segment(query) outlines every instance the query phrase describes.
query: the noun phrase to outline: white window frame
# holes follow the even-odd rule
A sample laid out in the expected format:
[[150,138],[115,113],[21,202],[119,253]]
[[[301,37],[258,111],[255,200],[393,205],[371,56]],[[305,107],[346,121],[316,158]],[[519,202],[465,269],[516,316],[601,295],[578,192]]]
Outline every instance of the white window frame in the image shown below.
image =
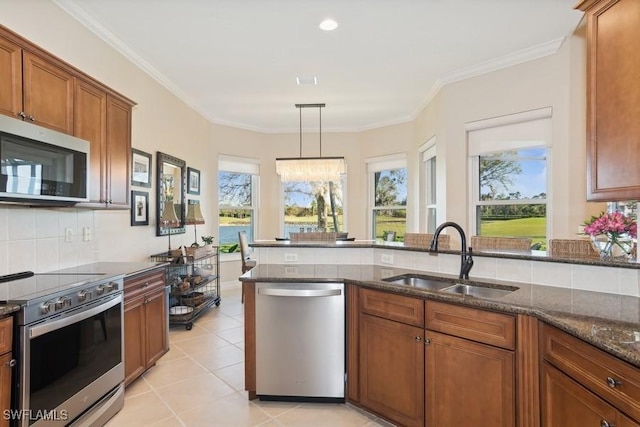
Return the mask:
[[[429,216],[430,209],[434,209],[436,213],[434,221],[437,227],[438,221],[438,192],[437,188],[438,184],[437,173],[437,138],[434,136],[425,143],[418,150],[420,157],[420,170],[419,193],[420,204],[419,213],[419,228],[420,232],[429,233],[435,232],[435,229],[429,230],[430,214]],[[436,162],[436,168],[432,170],[432,160]],[[435,194],[433,194],[433,189],[435,189]]]
[[[251,174],[251,205],[249,208],[243,207],[239,207],[218,206],[218,215],[221,209],[242,209],[251,210],[252,219],[251,224],[253,239],[255,240],[258,235],[258,220],[260,202],[259,199],[260,190],[259,186],[260,168],[260,161],[256,159],[220,154],[218,157],[218,173],[223,172]],[[237,257],[236,253],[231,254],[221,254],[221,257]],[[220,221],[217,222],[218,234],[220,231]],[[219,201],[219,181],[218,183],[217,193]]]
[[[475,236],[477,229],[477,207],[484,204],[496,205],[503,204],[546,204],[546,234],[547,240],[551,238],[553,212],[552,197],[552,141],[552,107],[546,107],[538,109],[474,122],[466,123],[465,128],[467,136],[469,159],[469,186],[470,190],[469,199],[469,214],[470,234]],[[530,199],[483,202],[479,200],[479,155],[536,147],[546,147],[546,199]]]
[[[387,170],[399,169],[403,168],[407,169],[408,175],[407,153],[398,153],[395,154],[370,158],[365,160],[367,173],[368,201],[369,210],[368,221],[369,239],[375,239],[375,233],[373,219],[373,214],[375,210],[405,209],[408,214],[410,193],[407,194],[407,206],[399,205],[395,206],[375,207],[375,173]],[[407,180],[407,189],[409,189],[409,183]]]

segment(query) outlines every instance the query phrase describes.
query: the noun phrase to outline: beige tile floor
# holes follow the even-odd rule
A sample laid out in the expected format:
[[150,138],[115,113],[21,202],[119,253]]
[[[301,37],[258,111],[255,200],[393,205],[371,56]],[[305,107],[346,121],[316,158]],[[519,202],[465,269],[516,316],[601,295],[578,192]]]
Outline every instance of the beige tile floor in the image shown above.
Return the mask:
[[177,427],[228,427],[262,426],[313,427],[390,426],[390,424],[372,415],[347,404],[336,404],[248,401],[244,386],[243,306],[240,301],[240,284],[236,282],[222,284],[222,303],[197,319],[191,331],[187,331],[183,326],[171,326],[170,331],[170,351],[152,368],[126,389],[124,408],[107,423],[107,427],[138,426]]

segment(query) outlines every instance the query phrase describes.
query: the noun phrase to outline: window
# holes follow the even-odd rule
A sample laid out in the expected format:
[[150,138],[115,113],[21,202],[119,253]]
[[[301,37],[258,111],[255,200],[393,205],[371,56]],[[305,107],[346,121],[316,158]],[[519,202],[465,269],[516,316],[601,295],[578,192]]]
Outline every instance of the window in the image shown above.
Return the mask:
[[345,228],[344,217],[344,176],[340,182],[305,182],[283,181],[284,217],[284,236],[288,237],[290,232],[313,231],[329,231],[344,232]]
[[505,123],[469,132],[469,150],[471,154],[473,199],[473,216],[472,220],[476,235],[507,237],[528,237],[532,239],[532,245],[538,249],[546,249],[548,208],[547,195],[547,181],[548,159],[550,148],[550,111],[548,117],[544,112],[541,117],[525,121],[520,116],[515,122]]
[[238,236],[238,231],[245,231],[249,241],[253,241],[255,236],[255,219],[257,215],[257,203],[259,167],[257,161],[227,156],[220,156],[219,161],[218,184],[219,226],[219,237],[220,251],[224,253],[240,252]]
[[421,195],[422,205],[420,215],[424,222],[421,224],[422,230],[426,230],[427,233],[434,233],[437,227],[437,199],[436,156],[436,147],[433,141],[429,141],[424,145],[430,147],[423,151],[421,157],[422,161],[421,168]]
[[[378,158],[367,161],[367,167],[370,179],[370,189],[372,232],[373,238],[377,240],[402,240],[406,231],[407,195],[407,174],[406,159],[404,155],[390,156]],[[395,238],[389,238],[390,233]]]

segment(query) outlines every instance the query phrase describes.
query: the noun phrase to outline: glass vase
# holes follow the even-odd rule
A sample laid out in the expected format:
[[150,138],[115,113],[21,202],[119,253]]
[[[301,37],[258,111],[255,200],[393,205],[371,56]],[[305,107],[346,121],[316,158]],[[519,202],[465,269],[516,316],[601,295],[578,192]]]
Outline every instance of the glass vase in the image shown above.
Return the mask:
[[620,261],[627,261],[632,258],[633,240],[629,235],[625,234],[620,235],[600,234],[602,235],[591,236],[591,242],[593,247],[599,254],[601,259],[605,260]]

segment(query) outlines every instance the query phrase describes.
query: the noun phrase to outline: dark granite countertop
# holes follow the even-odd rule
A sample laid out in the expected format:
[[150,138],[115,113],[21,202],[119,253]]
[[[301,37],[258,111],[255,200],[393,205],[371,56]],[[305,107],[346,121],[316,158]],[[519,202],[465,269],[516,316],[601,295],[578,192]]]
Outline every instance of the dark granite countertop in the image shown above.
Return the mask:
[[[640,298],[628,296],[555,287],[489,280],[477,281],[460,280],[456,276],[430,273],[399,268],[368,265],[312,265],[260,264],[240,277],[240,281],[280,282],[284,283],[307,282],[327,282],[336,281],[355,284],[365,287],[430,299],[516,314],[524,314],[534,316],[640,368]],[[426,290],[416,287],[389,283],[383,280],[407,274],[442,280],[454,283],[471,283],[500,288],[517,287],[515,291],[499,298],[479,298]]]
[[0,304],[0,317],[4,317],[12,314],[21,310],[21,306],[13,304]]
[[[602,260],[598,258],[584,257],[578,257],[548,256],[545,251],[489,250],[473,250],[473,256],[540,261],[570,264],[592,265],[610,267],[636,269],[640,269],[640,263],[634,261],[626,262],[622,261]],[[341,241],[331,242],[301,242],[279,241],[259,241],[249,244],[250,247],[259,248],[285,248],[289,247],[308,248],[377,248],[421,252],[429,252],[428,248],[406,246],[401,242],[384,242],[369,240]],[[460,254],[460,251],[450,250],[439,250],[439,253]]]

